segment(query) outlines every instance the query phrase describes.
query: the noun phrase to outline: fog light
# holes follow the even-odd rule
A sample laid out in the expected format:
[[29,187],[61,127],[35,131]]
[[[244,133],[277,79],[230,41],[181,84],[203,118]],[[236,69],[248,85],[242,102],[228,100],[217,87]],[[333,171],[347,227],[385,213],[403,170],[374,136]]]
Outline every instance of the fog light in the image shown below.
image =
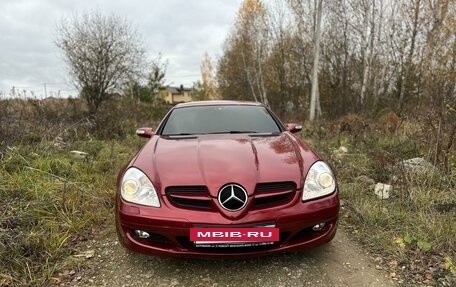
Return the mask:
[[319,224],[318,224],[312,227],[313,232],[314,231],[318,231],[322,230],[325,226],[325,223],[321,223]]
[[134,233],[137,237],[144,239],[146,239],[150,237],[149,233],[144,231],[139,230],[135,230]]

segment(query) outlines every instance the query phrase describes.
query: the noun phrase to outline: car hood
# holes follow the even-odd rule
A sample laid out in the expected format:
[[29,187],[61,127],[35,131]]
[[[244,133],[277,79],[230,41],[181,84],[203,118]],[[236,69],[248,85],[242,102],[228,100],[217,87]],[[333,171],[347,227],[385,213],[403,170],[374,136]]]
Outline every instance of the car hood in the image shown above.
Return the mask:
[[211,196],[216,197],[221,187],[228,183],[236,183],[242,185],[251,196],[257,183],[289,181],[295,182],[298,188],[302,187],[305,176],[309,167],[318,159],[318,155],[288,132],[284,132],[277,135],[260,136],[243,134],[224,134],[175,137],[155,136],[147,143],[136,159],[134,165],[143,170],[151,179],[158,190],[163,194],[166,187],[171,186],[195,185],[207,187]]

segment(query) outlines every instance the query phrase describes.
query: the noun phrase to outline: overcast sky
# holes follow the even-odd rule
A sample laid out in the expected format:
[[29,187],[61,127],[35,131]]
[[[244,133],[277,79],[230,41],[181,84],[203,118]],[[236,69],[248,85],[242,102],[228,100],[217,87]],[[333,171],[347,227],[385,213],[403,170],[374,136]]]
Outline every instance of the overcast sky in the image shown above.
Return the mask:
[[44,94],[44,83],[46,83],[48,96],[60,90],[62,94],[75,94],[63,56],[54,43],[56,26],[62,18],[80,12],[96,10],[104,14],[114,14],[125,17],[133,24],[144,39],[149,55],[156,56],[161,53],[163,58],[169,61],[166,77],[166,84],[177,85],[183,84],[189,86],[200,77],[200,65],[203,54],[206,50],[214,60],[221,55],[224,41],[232,25],[241,0],[73,0],[0,0],[0,92],[7,95],[12,87],[33,91],[38,97]]

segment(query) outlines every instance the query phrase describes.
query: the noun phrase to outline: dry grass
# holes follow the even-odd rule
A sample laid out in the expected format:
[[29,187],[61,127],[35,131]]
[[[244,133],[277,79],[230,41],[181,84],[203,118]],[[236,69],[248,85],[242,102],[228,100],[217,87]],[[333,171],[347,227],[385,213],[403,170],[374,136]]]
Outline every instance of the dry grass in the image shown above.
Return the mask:
[[[96,117],[88,115],[83,105],[76,100],[42,102],[7,100],[0,103],[0,215],[0,286],[48,286],[56,272],[81,263],[70,255],[78,252],[78,243],[93,237],[97,230],[112,214],[115,179],[118,170],[144,141],[130,136],[138,126],[153,126],[166,110],[163,106],[155,107],[124,100],[113,101],[105,106]],[[440,142],[446,148],[452,139],[441,130],[451,130],[450,122],[435,130],[430,123],[415,121],[398,121],[394,115],[380,118],[379,122],[386,121],[386,125],[355,115],[349,115],[337,122],[318,125],[308,125],[301,135],[332,163],[336,170],[346,211],[342,223],[367,245],[385,258],[384,266],[393,273],[404,274],[404,283],[435,285],[455,284],[456,263],[456,153],[454,144],[444,154],[436,148]],[[402,160],[419,156],[424,157],[437,165],[441,172],[431,175],[409,175],[396,165]],[[394,184],[394,195],[388,200],[379,200],[368,187],[354,179],[362,174],[378,181]],[[81,150],[90,153],[89,160],[77,160],[69,156],[69,150]],[[342,144],[350,151],[341,157],[332,153]]]
[[[399,163],[403,160],[418,157],[424,157],[433,162],[429,157],[429,142],[423,140],[423,125],[417,122],[403,122],[395,132],[390,129],[381,130],[373,128],[354,135],[348,131],[337,135],[331,134],[326,126],[318,127],[319,131],[310,133],[319,137],[310,138],[313,145],[323,152],[335,168],[338,176],[341,192],[341,197],[345,204],[342,223],[352,230],[355,235],[375,252],[382,254],[384,266],[394,275],[403,274],[402,279],[396,278],[406,286],[419,286],[423,284],[427,286],[449,286],[456,283],[456,268],[449,266],[456,261],[456,152],[453,146],[448,158],[449,169],[442,168],[436,173],[407,173]],[[361,175],[368,176],[378,182],[393,184],[394,192],[391,198],[384,200],[379,199],[373,192],[373,187],[356,180]],[[333,155],[332,150],[337,149],[341,145],[346,146],[350,152],[342,157]]]
[[[143,141],[134,135],[135,128],[142,125],[153,126],[166,110],[164,106],[155,107],[145,104],[119,99],[106,104],[96,116],[88,116],[82,101],[69,99],[63,100],[49,99],[44,101],[28,100],[0,100],[0,205],[0,279],[0,286],[49,286],[56,271],[77,266],[81,262],[71,255],[78,252],[79,244],[93,237],[113,215],[113,209],[116,177],[119,169],[139,147]],[[71,158],[70,150],[81,150],[90,154],[86,160]]]
[[95,141],[91,144],[96,146],[97,157],[88,161],[71,158],[69,150],[84,147],[88,148],[88,143],[74,143],[64,148],[44,146],[19,146],[7,149],[0,164],[0,258],[0,286],[30,285],[34,286],[47,285],[55,270],[59,270],[65,267],[64,259],[74,253],[78,243],[91,237],[93,226],[103,226],[112,213],[116,174],[120,167],[136,149],[136,140],[131,139],[128,144],[120,142],[101,142]]

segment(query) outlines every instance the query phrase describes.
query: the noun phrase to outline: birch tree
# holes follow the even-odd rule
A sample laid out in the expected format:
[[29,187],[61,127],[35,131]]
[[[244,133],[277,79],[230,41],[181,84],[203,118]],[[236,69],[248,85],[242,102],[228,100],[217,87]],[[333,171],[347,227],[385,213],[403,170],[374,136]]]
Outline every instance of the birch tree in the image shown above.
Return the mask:
[[[261,1],[257,0],[246,0],[242,3],[237,15],[233,29],[225,43],[224,55],[219,61],[218,72],[217,76],[219,80],[220,91],[224,97],[231,96],[235,98],[248,99],[263,103],[268,106],[269,105],[265,74],[266,65],[269,56],[268,27],[265,8]],[[242,93],[236,95],[232,92],[239,89]],[[248,95],[250,97],[244,98]]]
[[321,112],[318,81],[320,58],[320,46],[322,25],[323,7],[323,0],[305,1],[307,0],[289,0],[288,2],[292,10],[298,31],[298,37],[302,43],[312,43],[312,68],[310,73],[311,91],[309,107],[309,120],[313,121],[320,116]]
[[371,69],[373,52],[374,47],[375,33],[375,25],[376,21],[375,16],[376,4],[376,0],[368,0],[362,2],[363,10],[363,31],[362,58],[363,68],[361,88],[360,97],[360,104],[362,108],[364,105],[369,78]]
[[323,5],[323,0],[315,0],[315,9],[314,42],[313,67],[312,70],[312,82],[311,95],[309,116],[309,120],[313,121],[320,116],[321,112],[319,95],[318,80],[318,75],[320,52],[321,24]]

